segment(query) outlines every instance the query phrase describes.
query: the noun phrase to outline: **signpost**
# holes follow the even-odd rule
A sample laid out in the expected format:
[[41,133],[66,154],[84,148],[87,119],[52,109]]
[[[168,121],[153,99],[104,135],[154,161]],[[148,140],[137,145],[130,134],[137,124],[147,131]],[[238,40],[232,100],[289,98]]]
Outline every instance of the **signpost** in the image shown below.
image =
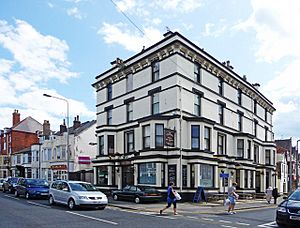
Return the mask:
[[223,180],[223,190],[224,204],[226,199],[225,194],[225,179],[229,180],[228,179],[229,177],[229,173],[224,173],[223,169],[220,174],[220,178],[224,179]]

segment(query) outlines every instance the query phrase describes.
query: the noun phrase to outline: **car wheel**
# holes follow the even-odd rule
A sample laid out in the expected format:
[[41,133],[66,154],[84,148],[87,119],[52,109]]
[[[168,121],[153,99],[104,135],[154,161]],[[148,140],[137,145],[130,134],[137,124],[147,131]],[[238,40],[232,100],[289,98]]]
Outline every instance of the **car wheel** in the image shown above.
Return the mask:
[[16,189],[15,193],[15,197],[19,197],[19,195]]
[[115,194],[114,193],[113,198],[116,202],[118,200],[118,196]]
[[12,188],[8,191],[12,194],[14,193],[14,192]]
[[75,203],[76,202],[72,199],[71,198],[68,202],[68,206],[70,210],[74,210],[76,206]]
[[135,203],[138,204],[140,203],[140,199],[137,195],[134,199]]
[[55,202],[52,195],[50,195],[49,198],[49,204],[51,205],[55,205]]
[[30,199],[30,194],[27,192],[25,195],[26,200],[27,199]]
[[3,189],[3,193],[7,192],[6,191],[4,187]]

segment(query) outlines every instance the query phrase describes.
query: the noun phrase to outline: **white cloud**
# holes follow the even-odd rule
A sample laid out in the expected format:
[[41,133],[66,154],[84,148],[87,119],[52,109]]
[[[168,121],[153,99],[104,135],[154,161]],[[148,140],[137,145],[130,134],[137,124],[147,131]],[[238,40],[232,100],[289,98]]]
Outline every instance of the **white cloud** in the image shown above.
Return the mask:
[[119,9],[120,10],[124,12],[127,11],[131,10],[136,7],[137,4],[135,0],[124,0],[116,2],[116,4]]
[[265,1],[257,0],[251,0],[253,11],[251,15],[247,20],[236,25],[234,28],[246,30],[253,29],[256,33],[256,38],[259,46],[256,55],[259,60],[270,62],[278,61],[280,59],[286,56],[300,57],[300,45],[298,45],[300,38],[300,29],[296,29],[300,27],[300,1],[295,0],[291,0],[287,2],[283,1],[263,0]]
[[154,1],[157,6],[165,10],[169,10],[176,11],[179,13],[186,13],[191,12],[197,9],[202,6],[202,0],[158,0]]
[[70,16],[72,16],[80,20],[84,17],[83,16],[79,9],[76,7],[72,7],[74,8],[67,9],[67,14]]
[[155,29],[151,27],[145,28],[143,29],[144,35],[140,35],[139,33],[128,30],[126,25],[121,23],[117,24],[115,24],[103,23],[103,24],[102,28],[98,31],[98,34],[105,36],[103,37],[106,43],[111,44],[115,43],[120,45],[124,47],[126,49],[130,51],[137,52],[142,50],[143,46],[148,47],[158,41],[162,38],[162,35],[159,30]]
[[50,2],[47,3],[50,8],[54,8],[54,5]]
[[[8,50],[11,54],[13,58],[9,59],[0,58],[0,106],[1,110],[0,114],[1,124],[0,129],[11,126],[11,115],[14,109],[19,109],[23,119],[24,117],[31,116],[40,122],[44,119],[48,119],[55,124],[60,123],[65,115],[66,105],[62,102],[47,98],[42,96],[43,93],[49,93],[58,97],[62,97],[57,91],[44,88],[46,83],[50,80],[57,80],[62,83],[65,83],[72,78],[80,76],[78,73],[70,71],[71,64],[68,60],[67,55],[69,48],[65,41],[49,35],[44,35],[40,33],[27,22],[20,20],[15,20],[15,25],[9,25],[6,21],[0,20],[0,46]],[[84,103],[70,99],[70,116],[80,115],[94,119],[94,112],[89,111]],[[57,129],[59,125],[52,125]]]
[[225,24],[222,24],[221,21],[219,25],[215,25],[214,23],[206,23],[205,25],[205,29],[203,33],[202,32],[203,36],[211,36],[216,38],[217,37],[221,36],[226,31],[227,27]]

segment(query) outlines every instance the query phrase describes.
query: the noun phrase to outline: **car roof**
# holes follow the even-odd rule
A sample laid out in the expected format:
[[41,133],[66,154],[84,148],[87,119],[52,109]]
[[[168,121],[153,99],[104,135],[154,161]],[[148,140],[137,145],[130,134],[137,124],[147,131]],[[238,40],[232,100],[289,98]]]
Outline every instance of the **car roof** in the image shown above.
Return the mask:
[[63,181],[69,183],[79,183],[90,184],[92,183],[80,181],[68,180],[57,180],[54,182]]

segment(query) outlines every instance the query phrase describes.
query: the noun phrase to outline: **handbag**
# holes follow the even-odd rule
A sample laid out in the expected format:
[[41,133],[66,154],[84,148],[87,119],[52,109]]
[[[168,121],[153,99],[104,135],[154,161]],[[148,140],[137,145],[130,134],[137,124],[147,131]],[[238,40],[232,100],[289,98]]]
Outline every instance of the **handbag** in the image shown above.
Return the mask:
[[181,197],[179,193],[177,192],[176,191],[175,196],[176,200],[181,200]]
[[224,203],[224,207],[225,206],[230,204],[230,200],[227,198]]

